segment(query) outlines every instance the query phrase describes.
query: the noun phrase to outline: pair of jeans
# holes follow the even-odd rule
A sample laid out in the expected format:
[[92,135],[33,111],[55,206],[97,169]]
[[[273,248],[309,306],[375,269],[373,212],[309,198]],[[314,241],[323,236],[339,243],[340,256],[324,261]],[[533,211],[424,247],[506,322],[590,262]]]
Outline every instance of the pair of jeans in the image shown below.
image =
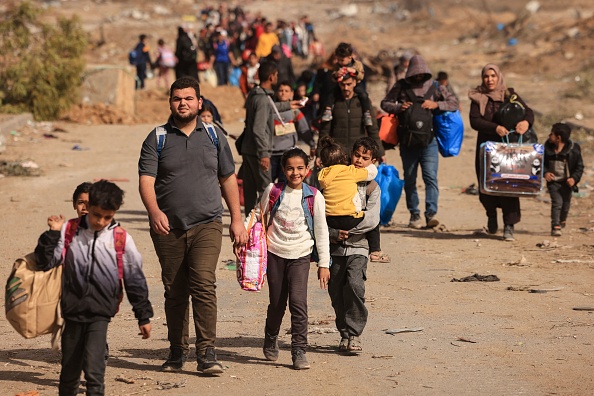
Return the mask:
[[567,185],[566,182],[558,182],[554,181],[547,184],[548,189],[551,199],[552,204],[551,207],[551,227],[561,226],[561,222],[565,222],[567,218],[570,207],[572,195],[572,188]]
[[102,320],[91,322],[78,322],[66,319],[61,341],[62,353],[62,366],[59,384],[59,396],[77,396],[80,383],[80,374],[82,370],[85,375],[87,395],[92,396],[104,395],[105,391],[104,377],[106,364],[105,359],[107,328],[108,330],[109,320]]
[[437,176],[438,174],[438,147],[437,140],[434,138],[426,148],[409,148],[400,146],[400,155],[402,160],[404,176],[404,186],[407,208],[411,214],[420,214],[419,205],[419,200],[416,183],[418,170],[419,165],[420,165],[425,186],[425,217],[431,217],[437,213],[439,192]]
[[348,256],[332,256],[332,263],[330,267],[330,278],[328,286],[328,290],[335,313],[335,321],[337,329],[341,335],[341,338],[349,338],[349,336],[360,336],[367,322],[368,311],[365,305],[365,289],[366,273],[368,260],[366,256],[356,254]]
[[268,185],[272,182],[271,173],[271,168],[264,170],[260,165],[260,161],[256,155],[242,155],[243,160],[239,175],[243,181],[244,197],[244,208],[246,217],[247,217],[258,201],[258,200]]
[[285,259],[268,252],[268,261],[267,274],[269,293],[269,301],[265,329],[265,335],[273,337],[278,336],[288,300],[291,319],[292,349],[305,349],[307,345],[308,322],[307,299],[307,289],[310,264],[310,255],[295,259]]
[[161,273],[165,291],[165,302],[164,306],[168,330],[168,338],[171,348],[181,348],[186,354],[189,349],[189,298],[191,300],[196,337],[196,354],[201,354],[209,347],[214,347],[216,336],[217,312],[216,279],[215,273],[222,242],[222,223],[216,222],[211,222],[197,225],[186,231],[175,229],[171,230],[168,235],[160,235],[151,230],[151,236],[161,267]]
[[217,85],[219,86],[223,86],[228,84],[229,68],[229,63],[215,61],[214,64],[214,69],[217,76]]

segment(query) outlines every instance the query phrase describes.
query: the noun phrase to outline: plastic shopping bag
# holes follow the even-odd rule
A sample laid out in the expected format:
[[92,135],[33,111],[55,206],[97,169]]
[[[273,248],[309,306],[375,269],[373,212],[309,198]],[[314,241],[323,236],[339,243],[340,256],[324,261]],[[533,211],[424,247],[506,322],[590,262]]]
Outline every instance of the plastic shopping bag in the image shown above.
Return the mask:
[[463,140],[464,134],[464,124],[459,110],[454,111],[444,111],[434,115],[433,120],[435,134],[438,144],[439,153],[444,157],[453,157],[459,154]]
[[242,289],[248,291],[259,291],[264,284],[267,270],[267,244],[265,226],[261,221],[256,221],[256,215],[254,210],[252,210],[248,227],[248,243],[241,247],[236,265],[237,279]]
[[380,164],[378,168],[378,174],[375,179],[381,190],[380,222],[381,226],[388,224],[392,217],[402,193],[404,181],[399,178],[399,173],[393,165]]

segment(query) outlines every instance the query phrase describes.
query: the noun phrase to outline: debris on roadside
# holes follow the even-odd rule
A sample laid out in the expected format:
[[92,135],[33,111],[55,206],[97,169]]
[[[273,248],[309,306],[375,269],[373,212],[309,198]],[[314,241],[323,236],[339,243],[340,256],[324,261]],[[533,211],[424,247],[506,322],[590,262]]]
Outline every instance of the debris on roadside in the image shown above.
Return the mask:
[[424,328],[404,328],[400,329],[396,329],[392,330],[387,329],[381,330],[386,334],[393,335],[403,333],[415,332],[419,332],[424,330]]
[[467,187],[462,189],[462,193],[470,195],[478,195],[478,191],[475,183],[473,183]]
[[555,241],[552,242],[548,240],[544,240],[541,242],[536,244],[536,246],[542,249],[555,249],[559,247],[558,243]]
[[131,378],[127,378],[119,374],[115,377],[115,381],[120,382],[122,382],[126,384],[134,384],[135,382],[135,380]]
[[452,278],[451,282],[472,282],[476,281],[485,282],[491,282],[500,281],[500,279],[495,275],[481,275],[477,273],[473,274],[473,275],[462,278]]
[[187,382],[188,381],[184,379],[184,380],[177,382],[167,382],[157,381],[157,385],[158,385],[157,389],[160,390],[168,390],[176,388],[181,388],[186,386]]
[[564,288],[551,288],[549,289],[530,289],[529,292],[532,293],[546,293],[555,291],[559,291],[563,289]]
[[29,161],[18,162],[20,161],[0,161],[0,174],[3,174],[5,176],[40,176],[42,173],[39,165],[32,161],[28,160]]
[[504,263],[503,266],[529,266],[528,260],[522,255],[519,260],[512,262]]

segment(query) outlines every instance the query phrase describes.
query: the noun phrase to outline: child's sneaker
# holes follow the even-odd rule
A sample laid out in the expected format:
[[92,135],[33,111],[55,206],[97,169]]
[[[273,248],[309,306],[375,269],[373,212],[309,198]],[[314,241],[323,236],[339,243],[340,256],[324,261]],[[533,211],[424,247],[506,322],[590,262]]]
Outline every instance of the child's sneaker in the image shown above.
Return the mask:
[[371,114],[369,110],[366,110],[364,114],[364,125],[367,126],[372,126],[373,124]]
[[321,121],[326,122],[328,122],[332,120],[333,119],[332,115],[332,111],[331,108],[326,108],[323,113],[322,118],[321,116]]
[[566,226],[566,221],[561,221],[560,224],[561,229],[564,229]]
[[561,230],[561,226],[555,226],[552,228],[551,235],[552,236],[561,236],[562,234]]
[[293,368],[296,370],[310,369],[310,365],[307,360],[305,351],[302,349],[294,349],[292,352],[292,356]]
[[279,354],[279,350],[278,345],[277,336],[272,337],[265,334],[263,349],[263,353],[266,359],[270,361],[277,361]]

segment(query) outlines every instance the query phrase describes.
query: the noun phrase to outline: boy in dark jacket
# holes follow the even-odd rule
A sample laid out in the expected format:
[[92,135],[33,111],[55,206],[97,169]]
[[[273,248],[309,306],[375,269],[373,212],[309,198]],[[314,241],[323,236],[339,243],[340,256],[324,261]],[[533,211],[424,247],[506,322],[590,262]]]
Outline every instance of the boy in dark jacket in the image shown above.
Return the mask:
[[549,138],[545,144],[544,175],[552,202],[551,213],[552,236],[562,236],[561,229],[565,227],[573,191],[579,191],[577,186],[582,176],[584,167],[579,144],[573,142],[570,138],[571,130],[568,125],[561,123],[557,123],[552,126]]
[[148,296],[148,290],[145,277],[142,271],[142,259],[130,235],[125,232],[113,218],[123,201],[123,191],[111,182],[103,180],[90,185],[89,194],[88,213],[77,219],[65,222],[64,216],[50,216],[48,223],[51,229],[40,236],[35,252],[36,261],[40,270],[48,270],[63,263],[61,308],[65,323],[62,339],[62,366],[58,391],[61,396],[78,394],[81,370],[85,373],[87,395],[104,395],[105,353],[107,328],[111,319],[117,312],[122,295],[122,279],[143,339],[149,338],[151,331],[150,318],[154,315]]

